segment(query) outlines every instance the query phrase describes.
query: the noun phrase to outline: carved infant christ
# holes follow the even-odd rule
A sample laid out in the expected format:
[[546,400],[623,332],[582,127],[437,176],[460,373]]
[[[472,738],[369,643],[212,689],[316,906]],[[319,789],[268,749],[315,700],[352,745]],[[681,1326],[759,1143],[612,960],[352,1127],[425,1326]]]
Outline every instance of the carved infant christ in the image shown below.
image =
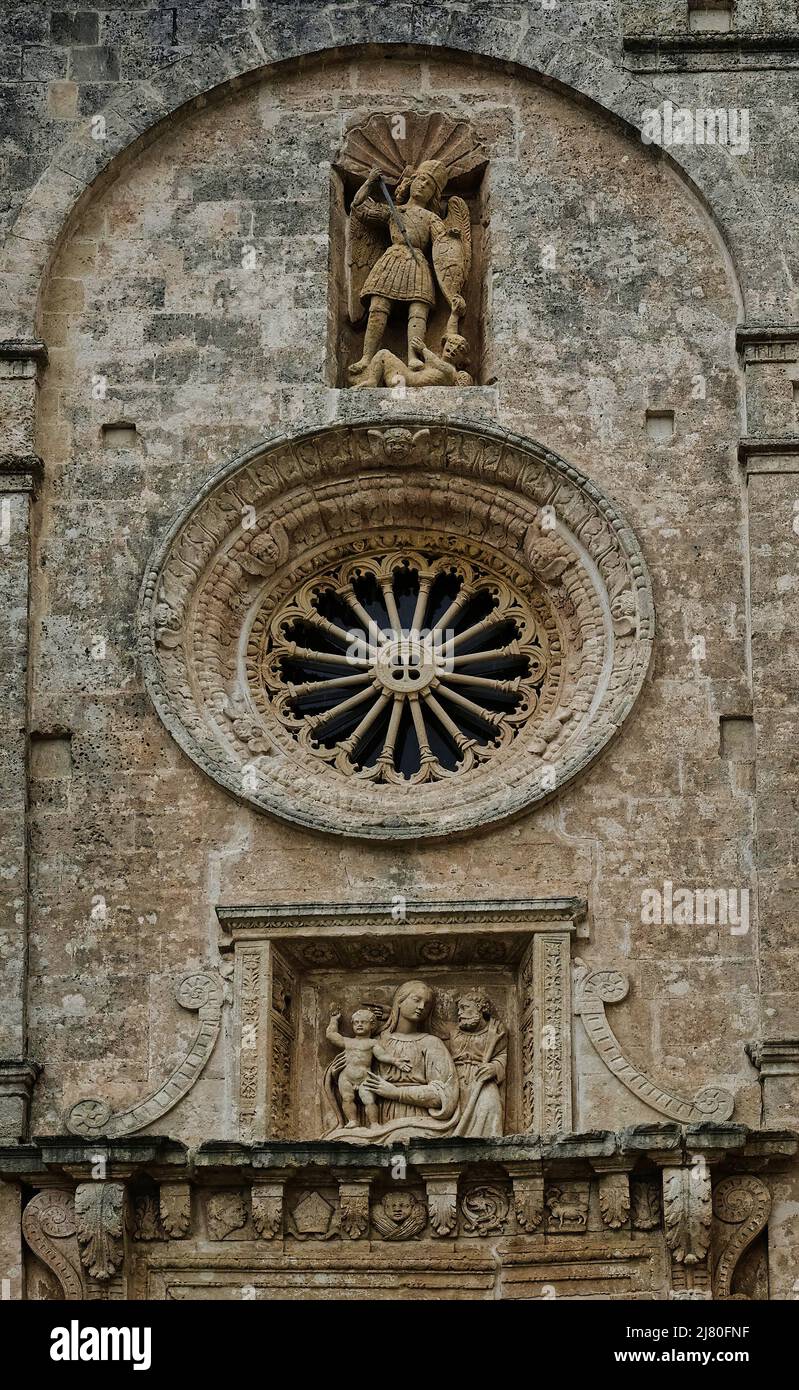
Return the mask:
[[[324,1137],[357,1143],[396,1143],[412,1139],[455,1135],[496,1136],[503,1133],[503,1106],[500,1091],[505,1075],[507,1046],[506,1033],[492,1016],[490,1000],[473,990],[458,1000],[458,1021],[445,1039],[426,1030],[436,997],[424,981],[408,981],[396,990],[386,1025],[376,1039],[370,1036],[374,1011],[369,1007],[356,1010],[353,1017],[354,1038],[345,1038],[337,1030],[338,1015],[334,1015],[326,1033],[329,1041],[344,1048],[325,1071],[324,1088],[328,1105],[339,1121]],[[359,1100],[364,1120],[359,1119]]]

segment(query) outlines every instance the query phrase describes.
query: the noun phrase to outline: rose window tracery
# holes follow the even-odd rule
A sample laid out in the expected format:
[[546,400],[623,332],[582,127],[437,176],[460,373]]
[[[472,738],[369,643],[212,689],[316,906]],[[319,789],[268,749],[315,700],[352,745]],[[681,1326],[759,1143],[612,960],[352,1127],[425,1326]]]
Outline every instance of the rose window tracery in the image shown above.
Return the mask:
[[509,584],[486,568],[457,557],[400,549],[385,555],[337,564],[305,585],[270,623],[261,652],[261,677],[278,717],[306,748],[343,771],[376,781],[428,782],[469,770],[512,739],[517,728],[535,711],[547,667],[546,638],[531,611]]
[[575,468],[535,443],[483,425],[404,414],[400,419],[343,422],[266,441],[219,471],[172,524],[144,574],[139,615],[140,650],[147,687],[165,725],[192,759],[219,785],[250,806],[317,830],[382,839],[444,836],[516,814],[557,793],[619,732],[641,689],[651,653],[653,622],[651,590],[639,546],[618,508]]

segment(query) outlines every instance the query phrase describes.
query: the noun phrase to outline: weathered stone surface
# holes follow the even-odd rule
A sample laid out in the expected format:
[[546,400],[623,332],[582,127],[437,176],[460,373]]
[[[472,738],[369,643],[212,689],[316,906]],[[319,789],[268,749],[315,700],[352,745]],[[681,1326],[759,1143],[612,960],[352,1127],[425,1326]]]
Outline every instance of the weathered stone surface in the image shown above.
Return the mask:
[[[494,1297],[498,1250],[505,1297],[541,1297],[560,1241],[576,1271],[558,1297],[793,1297],[799,1270],[794,1126],[799,1124],[796,787],[799,324],[797,151],[790,121],[799,35],[776,2],[738,5],[729,34],[665,2],[235,5],[219,0],[167,8],[147,1],[133,10],[8,5],[0,20],[4,155],[0,311],[0,557],[5,725],[0,753],[0,1140],[0,1239],[13,1297],[222,1297],[246,1283],[261,1297],[300,1296],[311,1271],[350,1261],[338,1294],[369,1297],[378,1269],[394,1297],[415,1296],[403,1252],[420,1251],[431,1297]],[[321,754],[295,688],[321,678],[308,632],[329,588],[341,615],[351,560],[394,582],[413,551],[417,588],[449,566],[479,608],[490,591],[550,633],[551,690],[527,668],[495,673],[496,720],[481,724],[474,686],[447,684],[440,648],[413,655],[396,635],[368,672],[421,742],[412,770],[380,723],[381,776],[345,730]],[[402,188],[403,140],[438,127],[473,132],[479,161],[461,166],[423,148],[451,238],[472,239],[472,260],[438,274],[433,234],[419,246],[435,303],[412,314],[434,385],[413,376],[406,309],[379,341],[362,316],[344,327],[355,196],[370,168],[347,159],[366,130],[392,189]],[[645,145],[639,133],[677,86],[684,107],[747,112],[748,148]],[[448,733],[464,758],[422,746],[411,688],[417,670],[427,699],[468,692]],[[415,1106],[399,1173],[381,1136]],[[520,626],[500,640],[529,663],[540,647]],[[462,320],[472,355],[465,361],[439,344]],[[539,523],[549,505],[561,529],[554,552]],[[354,390],[348,370],[367,339],[370,360]],[[97,1152],[120,1170],[94,1189]],[[376,294],[397,289],[379,255]],[[476,748],[474,720],[502,745]],[[531,792],[535,769],[557,775]]]

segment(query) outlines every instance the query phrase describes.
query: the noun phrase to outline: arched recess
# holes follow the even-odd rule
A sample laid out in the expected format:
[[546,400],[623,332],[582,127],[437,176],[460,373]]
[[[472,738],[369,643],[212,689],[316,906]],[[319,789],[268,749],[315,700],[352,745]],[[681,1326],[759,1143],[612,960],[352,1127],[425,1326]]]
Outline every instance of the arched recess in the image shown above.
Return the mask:
[[[64,144],[32,190],[6,240],[0,259],[4,302],[0,316],[0,337],[25,339],[37,334],[37,310],[51,261],[89,197],[119,173],[122,162],[135,158],[182,108],[197,109],[248,83],[261,81],[284,64],[365,49],[363,41],[353,40],[343,15],[338,33],[335,16],[327,15],[331,43],[323,45],[312,27],[302,37],[276,30],[270,52],[253,31],[223,44],[211,45],[155,72],[145,87],[120,93],[104,110],[105,138],[95,140],[88,120]],[[752,320],[771,316],[788,323],[799,311],[799,299],[780,249],[779,229],[728,151],[716,146],[710,151],[689,146],[661,153],[705,210],[730,256],[744,316]],[[427,52],[500,64],[549,84],[622,123],[631,134],[640,135],[645,112],[662,103],[662,93],[625,71],[607,54],[551,32],[529,33],[520,40],[510,31],[506,45],[501,36],[476,48],[472,29],[460,43],[455,16],[451,14],[445,42],[426,43],[422,32],[403,42],[399,24],[392,43],[380,44],[381,49]]]

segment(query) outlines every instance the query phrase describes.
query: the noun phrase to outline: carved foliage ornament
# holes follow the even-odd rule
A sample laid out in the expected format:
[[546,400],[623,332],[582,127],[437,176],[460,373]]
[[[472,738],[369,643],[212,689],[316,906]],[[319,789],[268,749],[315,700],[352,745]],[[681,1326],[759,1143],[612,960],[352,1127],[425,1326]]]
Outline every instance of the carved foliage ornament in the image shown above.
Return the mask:
[[81,1254],[81,1260],[92,1278],[103,1281],[115,1275],[122,1264],[125,1214],[125,1190],[123,1184],[102,1181],[78,1184],[75,1195],[75,1209],[77,1236]]
[[576,470],[532,442],[480,427],[428,420],[408,422],[409,427],[338,426],[261,445],[217,474],[174,525],[144,575],[139,616],[140,643],[148,687],[162,720],[186,752],[223,787],[253,806],[315,828],[382,839],[443,835],[512,814],[546,797],[585,766],[617,731],[640,690],[651,651],[652,609],[649,581],[634,536],[613,505]]

